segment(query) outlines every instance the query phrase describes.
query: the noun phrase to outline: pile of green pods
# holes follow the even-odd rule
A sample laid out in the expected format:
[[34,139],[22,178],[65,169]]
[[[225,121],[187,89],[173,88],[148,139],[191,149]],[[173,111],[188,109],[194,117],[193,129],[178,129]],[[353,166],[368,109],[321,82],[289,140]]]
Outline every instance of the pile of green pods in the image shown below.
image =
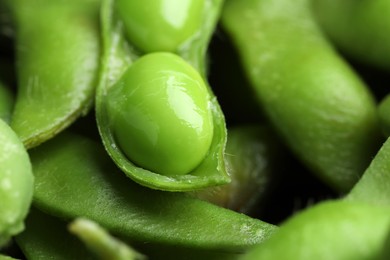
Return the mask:
[[387,0],[358,1],[344,0],[151,0],[0,0],[0,259],[110,259],[125,260],[146,259],[351,260],[390,259],[390,139],[390,91],[387,85],[390,80],[390,4]]

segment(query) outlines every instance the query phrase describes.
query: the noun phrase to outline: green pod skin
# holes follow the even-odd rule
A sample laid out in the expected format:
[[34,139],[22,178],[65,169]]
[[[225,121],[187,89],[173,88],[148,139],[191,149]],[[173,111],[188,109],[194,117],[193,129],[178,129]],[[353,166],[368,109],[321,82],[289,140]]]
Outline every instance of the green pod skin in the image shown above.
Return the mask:
[[313,11],[320,25],[324,31],[337,48],[350,57],[363,63],[386,70],[390,70],[390,33],[390,20],[387,18],[390,14],[390,2],[387,0],[365,1],[345,0],[341,1],[337,0],[312,0]]
[[10,237],[16,235],[24,229],[24,220],[27,214],[32,201],[33,189],[33,184],[34,180],[30,160],[28,155],[23,145],[13,130],[2,120],[0,120],[0,196],[1,200],[0,207],[0,247],[6,243]]
[[[102,24],[103,50],[101,71],[96,97],[96,116],[100,135],[107,152],[122,171],[131,179],[144,186],[154,189],[173,191],[189,191],[228,183],[230,179],[224,166],[224,152],[226,141],[226,130],[224,117],[218,103],[205,79],[205,50],[217,21],[218,14],[222,6],[222,1],[207,1],[208,12],[202,10],[205,20],[195,37],[175,54],[157,53],[140,56],[134,50],[134,46],[125,39],[122,21],[118,19],[113,0],[103,0],[101,16]],[[123,93],[132,94],[123,98]],[[126,133],[131,128],[131,134]],[[129,99],[133,102],[124,102]]]
[[381,138],[374,99],[368,89],[346,63],[341,59],[324,38],[311,15],[308,1],[304,0],[292,2],[283,0],[272,1],[256,0],[231,0],[226,3],[222,16],[222,25],[236,46],[247,74],[260,104],[271,121],[289,146],[308,167],[321,179],[336,190],[343,193],[349,191],[364,171],[378,147]]
[[207,188],[193,193],[196,197],[213,203],[220,206],[245,214],[249,214],[256,209],[256,211],[268,199],[272,190],[282,177],[280,170],[280,162],[284,160],[286,156],[285,146],[282,146],[278,138],[270,127],[263,125],[244,125],[233,127],[228,129],[228,140],[227,140],[225,161],[232,180],[229,184]]
[[124,24],[126,35],[130,42],[138,49],[145,53],[160,51],[172,52],[176,52],[179,46],[195,34],[201,26],[202,22],[202,15],[205,3],[205,0],[156,0],[145,2],[134,0],[115,0],[115,6],[116,10]]
[[318,204],[295,215],[281,225],[279,230],[271,238],[260,245],[255,247],[240,259],[246,260],[265,259],[271,260],[288,259],[313,260],[311,259],[326,260],[348,260],[352,259],[356,260],[377,259],[383,249],[383,245],[389,232],[390,222],[390,209],[387,207],[380,207],[362,203],[355,203],[343,201],[329,201]]
[[387,139],[378,152],[367,169],[366,170],[361,178],[347,195],[345,199],[348,200],[369,203],[376,205],[386,206],[390,206],[390,139]]
[[57,134],[72,123],[80,115],[86,114],[93,102],[96,83],[100,48],[100,41],[98,27],[98,10],[99,0],[49,1],[40,0],[30,1],[19,0],[8,2],[13,12],[16,34],[16,55],[18,86],[18,92],[11,124],[27,148],[36,146]]
[[112,131],[121,149],[132,162],[145,169],[168,176],[181,175],[189,173],[199,165],[208,152],[213,136],[213,123],[211,109],[211,101],[206,86],[198,72],[177,55],[166,53],[153,53],[141,57],[130,67],[110,90],[107,96],[107,109],[112,121]]
[[[34,205],[43,211],[64,219],[73,219],[81,216],[94,220],[113,234],[135,246],[150,246],[150,251],[159,247],[205,251],[210,251],[216,253],[241,253],[252,245],[260,243],[267,238],[275,231],[276,227],[256,219],[191,198],[184,193],[175,193],[158,191],[143,187],[133,182],[120,173],[118,169],[99,144],[82,137],[65,133],[31,151],[31,155],[36,182],[34,193]],[[149,252],[149,250],[140,250],[140,252]]]

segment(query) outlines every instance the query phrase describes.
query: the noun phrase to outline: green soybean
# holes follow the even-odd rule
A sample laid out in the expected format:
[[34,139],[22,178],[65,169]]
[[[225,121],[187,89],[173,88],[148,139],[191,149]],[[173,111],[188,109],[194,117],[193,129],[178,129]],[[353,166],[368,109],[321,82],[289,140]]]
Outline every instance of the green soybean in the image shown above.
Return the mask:
[[256,259],[267,259],[271,260],[286,259],[298,259],[302,260],[309,259],[333,260],[366,259],[378,259],[383,249],[383,245],[389,232],[390,222],[390,209],[387,207],[382,207],[361,203],[341,201],[330,201],[323,202],[299,213],[294,216],[281,225],[279,230],[271,238],[260,245],[255,247],[242,258],[247,260]]
[[1,200],[0,207],[0,247],[6,243],[10,237],[16,235],[24,229],[24,219],[28,212],[32,200],[33,186],[33,177],[31,165],[29,157],[23,145],[15,133],[5,122],[0,119],[0,196]]
[[[202,11],[205,21],[199,29],[203,34],[197,34],[185,47],[178,49],[177,54],[159,53],[146,55],[136,52],[133,43],[126,40],[124,32],[123,24],[114,7],[115,2],[111,0],[104,0],[102,6],[101,18],[102,25],[103,50],[101,72],[96,97],[96,115],[99,131],[104,145],[110,156],[127,176],[142,185],[155,189],[174,191],[186,191],[224,184],[230,181],[224,165],[224,151],[226,140],[226,128],[223,114],[216,99],[205,80],[205,51],[222,5],[222,1],[208,1],[204,8],[211,7],[210,12]],[[130,128],[131,134],[126,133]]]
[[146,243],[151,246],[150,251],[155,246],[230,253],[241,253],[252,245],[260,243],[271,235],[277,227],[256,219],[191,198],[184,193],[173,193],[152,190],[138,185],[122,175],[100,145],[84,137],[67,134],[62,134],[50,141],[34,149],[31,154],[36,182],[34,193],[34,205],[43,211],[64,219],[72,219],[82,216],[97,222],[113,234],[127,241],[131,242],[133,246]]
[[222,17],[222,25],[236,46],[247,74],[260,104],[271,121],[289,146],[312,171],[325,182],[339,192],[347,192],[358,180],[378,148],[381,137],[379,127],[375,101],[368,89],[356,74],[340,57],[322,35],[311,14],[308,1],[304,0],[294,2],[282,0],[271,1],[257,0],[231,0],[226,2]]
[[27,148],[33,147],[49,139],[68,126],[78,117],[86,113],[93,102],[99,58],[100,39],[98,29],[98,9],[100,0],[50,1],[39,0],[33,1],[17,0],[19,1],[7,1],[12,11],[16,35],[16,65],[18,88],[16,102],[11,124]]
[[211,100],[202,78],[198,72],[177,55],[166,53],[152,53],[144,56],[137,60],[124,74],[117,84],[113,86],[107,96],[109,113],[112,118],[112,130],[121,149],[136,165],[163,175],[180,175],[189,173],[200,164],[208,152],[213,136],[213,124],[210,106]]
[[390,14],[390,2],[387,0],[365,1],[345,0],[341,1],[335,0],[312,0],[314,13],[318,21],[322,28],[335,45],[339,49],[348,56],[363,63],[387,70],[390,70],[390,33],[390,20],[387,18]]
[[194,35],[200,29],[202,22],[202,15],[205,5],[206,0],[157,0],[149,1],[146,5],[143,1],[130,0],[132,1],[122,0],[116,0],[115,5],[116,9],[124,24],[126,35],[131,43],[145,53],[159,51],[176,52],[178,47]]

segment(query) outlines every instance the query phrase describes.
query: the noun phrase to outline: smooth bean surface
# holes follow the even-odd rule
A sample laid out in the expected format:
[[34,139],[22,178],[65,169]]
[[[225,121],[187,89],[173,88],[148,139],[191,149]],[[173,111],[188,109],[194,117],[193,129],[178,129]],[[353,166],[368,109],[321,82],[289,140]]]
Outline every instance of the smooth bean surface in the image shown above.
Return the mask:
[[196,70],[178,56],[168,53],[154,53],[143,56],[139,59],[128,69],[117,83],[110,90],[107,96],[109,115],[112,121],[112,130],[120,147],[128,157],[137,165],[145,169],[168,176],[188,174],[201,163],[208,152],[213,138],[213,125],[210,96],[202,78]]

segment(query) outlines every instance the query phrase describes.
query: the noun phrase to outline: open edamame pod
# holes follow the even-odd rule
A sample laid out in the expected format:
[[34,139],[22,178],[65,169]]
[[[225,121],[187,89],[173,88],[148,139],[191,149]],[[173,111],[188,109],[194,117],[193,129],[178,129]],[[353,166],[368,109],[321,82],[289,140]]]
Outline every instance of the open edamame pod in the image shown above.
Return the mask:
[[[125,241],[129,241],[134,247],[150,245],[150,250],[159,246],[174,249],[187,249],[226,253],[241,253],[252,245],[260,243],[269,237],[275,231],[276,227],[245,215],[219,207],[203,201],[191,198],[185,193],[177,193],[158,191],[138,185],[120,173],[118,169],[109,157],[102,146],[84,137],[64,133],[30,151],[36,182],[34,193],[34,206],[43,211],[66,220],[70,220],[82,216],[95,221],[112,233]],[[150,252],[145,249],[140,252]]]
[[98,66],[100,40],[98,26],[98,14],[99,0],[77,0],[69,1],[57,0],[53,1],[37,0],[32,1],[16,0],[7,2],[12,11],[16,29],[16,63],[18,91],[11,125],[27,148],[36,146],[55,135],[69,125],[79,116],[85,114],[93,102]]
[[293,216],[280,226],[280,229],[268,240],[252,249],[241,259],[250,260],[265,259],[269,260],[290,259],[310,260],[314,259],[327,260],[353,260],[378,259],[383,250],[383,247],[390,229],[390,209],[387,207],[381,207],[363,203],[340,201],[334,201],[322,202]]
[[15,133],[4,121],[0,119],[0,196],[1,200],[0,207],[0,247],[6,243],[10,237],[16,235],[24,229],[24,220],[28,212],[32,200],[33,190],[33,182],[34,180],[30,160],[28,155],[23,145]]
[[[191,32],[186,40],[179,39],[176,47],[165,48],[163,42],[160,49],[158,41],[153,43],[153,47],[137,50],[137,43],[130,42],[125,34],[133,34],[136,39],[141,37],[133,27],[126,28],[130,22],[123,18],[124,12],[121,8],[129,8],[130,15],[134,11],[129,7],[142,4],[121,1],[105,0],[102,7],[102,23],[103,53],[100,80],[96,97],[96,114],[99,131],[106,149],[113,160],[126,175],[140,184],[155,189],[174,191],[188,191],[228,183],[230,179],[224,166],[224,151],[226,140],[226,131],[224,117],[218,103],[205,79],[205,50],[217,20],[222,1],[171,1],[154,1],[153,8],[168,11],[169,16],[157,17],[158,21],[177,15],[184,15],[180,11],[191,10],[186,15],[181,29],[177,33],[181,35],[182,30]],[[158,31],[155,27],[156,21],[137,16],[133,19],[141,19],[144,28],[164,37],[171,28],[167,24],[169,20],[158,22],[164,24]],[[200,24],[197,20],[200,13],[205,21]],[[175,50],[176,54],[162,51]],[[158,50],[158,52],[144,53],[151,50]],[[174,2],[180,5],[173,6]]]
[[222,14],[222,25],[234,42],[241,57],[243,65],[255,91],[259,102],[275,127],[280,133],[288,145],[315,174],[331,187],[340,192],[348,192],[359,179],[371,160],[372,156],[378,148],[381,137],[375,103],[372,95],[364,84],[345,62],[339,57],[322,35],[311,14],[309,2],[305,0],[296,1],[280,0],[269,1],[263,0],[228,0]]
[[346,54],[358,61],[381,68],[386,70],[390,70],[390,19],[387,18],[390,14],[390,1],[386,0],[365,1],[347,0],[340,1],[338,0],[311,0],[312,2],[314,13],[319,23],[336,47]]

